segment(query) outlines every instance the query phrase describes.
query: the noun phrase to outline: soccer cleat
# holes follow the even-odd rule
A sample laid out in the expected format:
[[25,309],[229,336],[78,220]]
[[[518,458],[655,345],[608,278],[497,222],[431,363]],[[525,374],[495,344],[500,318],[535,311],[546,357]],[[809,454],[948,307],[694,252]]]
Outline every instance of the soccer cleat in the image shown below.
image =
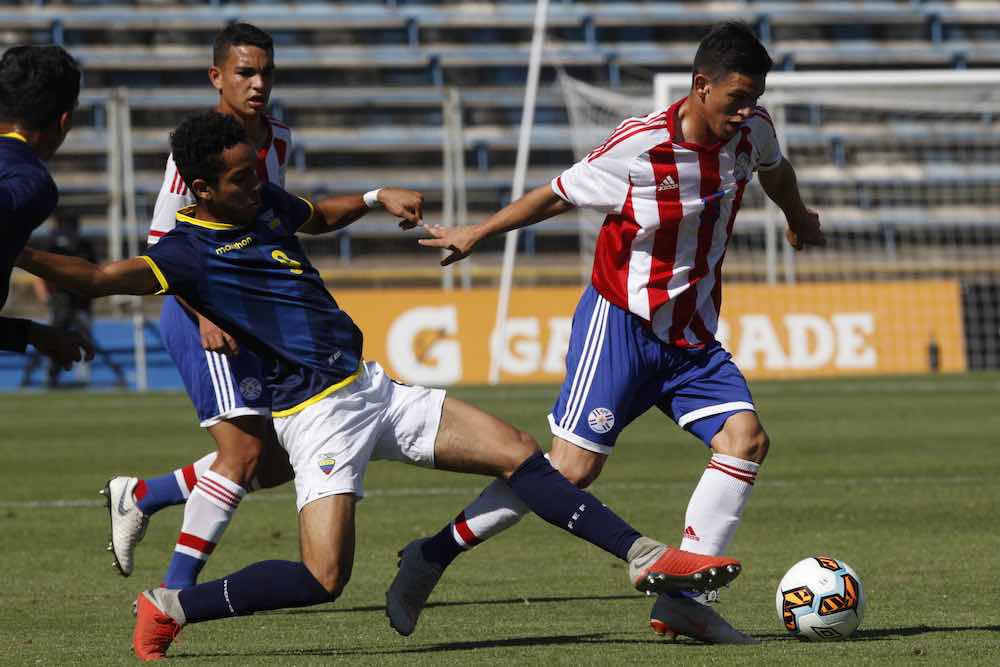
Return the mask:
[[181,625],[163,610],[156,600],[153,590],[141,592],[137,599],[137,614],[133,637],[133,649],[136,655],[140,660],[149,661],[162,659],[166,657],[166,651],[182,629]]
[[386,612],[392,628],[402,636],[409,636],[414,630],[420,615],[429,597],[444,571],[440,565],[428,561],[423,557],[422,544],[429,538],[424,538],[410,542],[399,553],[398,572],[386,593]]
[[712,607],[687,597],[672,597],[665,595],[660,595],[651,610],[649,623],[654,633],[672,640],[681,635],[705,642],[717,644],[758,644],[758,640],[735,629],[720,615]]
[[132,494],[139,479],[132,477],[119,477],[110,478],[100,493],[104,496],[109,515],[110,525],[110,538],[108,549],[114,556],[114,566],[122,576],[127,577],[133,572],[134,547],[143,539],[148,525],[148,518],[137,506]]
[[705,591],[717,589],[727,585],[739,575],[741,568],[739,561],[730,558],[702,555],[678,549],[649,540],[649,547],[634,557],[628,564],[629,578],[637,590],[649,593],[662,593],[685,590]]

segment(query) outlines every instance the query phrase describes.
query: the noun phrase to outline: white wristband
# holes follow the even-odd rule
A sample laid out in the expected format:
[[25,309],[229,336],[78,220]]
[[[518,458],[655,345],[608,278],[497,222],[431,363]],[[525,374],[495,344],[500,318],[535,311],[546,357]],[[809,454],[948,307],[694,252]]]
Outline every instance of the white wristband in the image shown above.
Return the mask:
[[382,188],[380,188],[364,193],[363,199],[368,208],[382,207],[382,203],[378,200],[378,196]]

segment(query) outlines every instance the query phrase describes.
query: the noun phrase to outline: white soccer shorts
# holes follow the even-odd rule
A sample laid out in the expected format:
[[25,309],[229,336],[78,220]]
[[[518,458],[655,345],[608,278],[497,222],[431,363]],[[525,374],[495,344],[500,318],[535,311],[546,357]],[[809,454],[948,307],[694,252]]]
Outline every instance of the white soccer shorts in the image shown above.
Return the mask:
[[389,378],[377,362],[367,362],[355,381],[297,413],[273,419],[279,441],[287,452],[295,473],[296,501],[298,510],[313,501],[332,495],[351,493],[363,498],[363,478],[370,460],[387,459],[428,467],[434,466],[434,445],[439,427],[445,394],[443,390],[400,384]]

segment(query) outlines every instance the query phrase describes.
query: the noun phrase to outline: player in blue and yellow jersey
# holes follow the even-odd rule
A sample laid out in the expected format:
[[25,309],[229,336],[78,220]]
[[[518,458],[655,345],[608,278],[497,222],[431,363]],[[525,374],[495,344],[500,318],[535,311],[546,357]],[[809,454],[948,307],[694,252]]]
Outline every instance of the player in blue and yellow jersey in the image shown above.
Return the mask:
[[[333,601],[342,592],[351,574],[354,555],[356,501],[363,496],[363,478],[370,459],[388,459],[421,466],[500,477],[540,517],[626,561],[631,582],[640,591],[716,588],[739,575],[739,562],[728,558],[703,556],[672,548],[643,536],[590,494],[575,487],[552,467],[529,435],[439,390],[401,384],[388,379],[377,362],[362,360],[362,333],[331,296],[294,234],[316,234],[340,229],[361,217],[369,208],[362,196],[331,197],[312,203],[259,180],[245,130],[229,117],[211,113],[187,119],[171,136],[174,159],[198,203],[178,213],[178,225],[142,257],[97,266],[82,259],[26,250],[18,265],[66,288],[90,295],[176,293],[255,352],[263,361],[265,385],[271,393],[275,430],[294,467],[302,561],[261,561],[217,580],[182,589],[153,588],[140,594],[133,646],[138,658],[160,659],[184,624]],[[413,226],[421,221],[421,200],[419,194],[397,189],[382,197],[388,211]]]
[[[184,503],[182,524],[162,585],[179,589],[193,584],[223,535],[245,491],[275,486],[293,479],[286,455],[277,443],[270,420],[270,394],[264,386],[260,362],[251,349],[240,349],[234,338],[179,297],[174,294],[164,299],[159,323],[163,341],[180,374],[201,426],[212,436],[217,449],[175,469],[145,477],[120,475],[109,478],[103,489],[110,522],[110,547],[117,570],[126,577],[133,571],[135,547],[145,534],[149,519],[163,508]],[[208,78],[219,95],[214,110],[242,124],[256,153],[256,171],[260,180],[284,187],[286,169],[292,150],[290,128],[265,114],[275,77],[274,39],[265,31],[246,23],[232,23],[219,32],[214,40]],[[153,246],[175,227],[177,211],[196,202],[182,178],[171,155],[167,158],[163,181],[155,205],[146,245]],[[225,494],[226,503],[216,497]]]
[[[15,46],[6,51],[0,61],[0,309],[6,304],[14,261],[25,245],[33,231],[46,220],[55,208],[58,200],[58,190],[42,160],[48,160],[56,153],[72,126],[72,116],[80,90],[80,69],[70,55],[59,46]],[[93,350],[89,341],[78,332],[65,331],[23,319],[0,317],[0,350],[24,353],[29,344],[67,369],[75,361],[93,358]]]

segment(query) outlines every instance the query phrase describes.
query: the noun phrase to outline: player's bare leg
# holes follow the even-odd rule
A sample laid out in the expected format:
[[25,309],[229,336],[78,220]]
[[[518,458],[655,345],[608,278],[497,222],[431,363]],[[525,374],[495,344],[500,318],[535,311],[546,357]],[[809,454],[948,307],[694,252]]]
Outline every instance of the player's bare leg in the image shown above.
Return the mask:
[[[712,458],[690,500],[685,519],[684,538],[680,548],[707,555],[718,555],[728,550],[739,524],[759,467],[767,455],[769,440],[755,412],[747,411],[728,415],[721,429],[711,440]],[[657,634],[670,638],[682,635],[715,643],[755,643],[753,639],[735,629],[710,606],[704,595],[662,594],[651,610],[650,625]]]
[[305,506],[299,514],[300,546],[302,561],[315,579],[326,590],[330,601],[337,599],[349,581],[352,571],[355,549],[355,515],[356,497],[352,494],[338,494],[319,499]]

